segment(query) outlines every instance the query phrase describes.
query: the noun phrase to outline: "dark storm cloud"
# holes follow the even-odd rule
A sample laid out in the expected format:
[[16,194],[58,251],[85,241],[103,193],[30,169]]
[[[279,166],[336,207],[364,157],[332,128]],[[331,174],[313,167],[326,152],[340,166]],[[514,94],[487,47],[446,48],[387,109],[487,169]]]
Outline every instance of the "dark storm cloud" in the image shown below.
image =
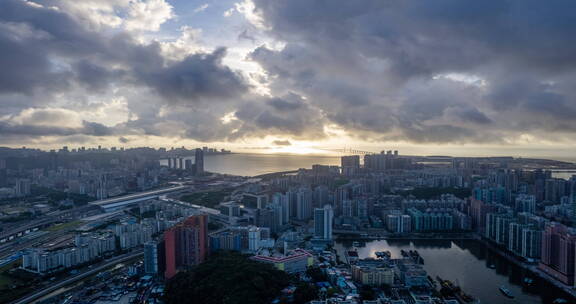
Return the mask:
[[319,139],[325,137],[323,127],[325,122],[322,113],[316,108],[305,102],[301,96],[294,93],[290,93],[282,97],[254,101],[241,104],[235,114],[236,118],[241,122],[241,126],[235,136],[239,137],[252,135],[263,136],[274,134],[286,134],[298,138],[314,138]]
[[0,121],[0,132],[3,136],[10,135],[14,136],[15,135],[29,137],[54,136],[68,136],[77,134],[93,136],[104,136],[113,134],[113,130],[101,124],[93,122],[83,122],[81,127],[74,127],[50,125],[32,125],[28,124],[24,125],[12,124],[6,122]]
[[[45,7],[19,0],[0,0],[0,95],[3,111],[16,115],[22,110],[45,105],[58,96],[83,88],[86,95],[110,93],[111,88],[136,87],[155,95],[154,110],[156,114],[164,103],[192,105],[216,101],[229,102],[245,93],[250,88],[239,74],[221,63],[227,50],[220,48],[208,53],[198,53],[187,56],[180,60],[169,60],[163,56],[159,42],[139,43],[128,33],[123,31],[97,32],[61,10]],[[107,136],[112,134],[108,127],[86,121],[83,128],[48,128],[41,130],[34,126],[2,126],[2,132],[34,135],[68,135],[75,132],[96,136]],[[130,106],[137,114],[141,114],[138,109],[146,106],[140,104],[140,99],[129,99]],[[123,133],[133,131],[122,128]],[[158,130],[147,133],[163,133]]]
[[403,135],[405,138],[415,142],[424,143],[435,143],[439,142],[448,143],[460,143],[472,140],[478,143],[496,141],[498,138],[489,138],[481,137],[475,130],[451,125],[434,125],[432,126],[417,126],[419,127],[412,126],[403,128]]
[[483,125],[489,124],[494,122],[483,113],[474,108],[455,108],[453,109],[447,109],[447,113],[452,117],[466,123],[473,123]]
[[[174,136],[205,141],[227,140],[232,141],[253,137],[264,137],[270,135],[287,135],[297,138],[325,138],[323,116],[316,108],[312,107],[299,96],[294,94],[289,94],[282,98],[269,98],[253,95],[251,99],[239,100],[235,103],[215,103],[207,107],[190,107],[184,104],[176,104],[170,107],[171,111],[161,115],[157,112],[149,111],[143,111],[138,120],[132,120],[116,127],[121,132],[134,135]],[[229,120],[223,120],[223,116],[230,116]],[[294,106],[295,102],[299,106]]]
[[88,135],[99,136],[105,136],[112,135],[114,131],[110,128],[106,126],[99,123],[83,121],[83,127],[79,133]]
[[2,52],[0,63],[4,67],[0,72],[0,92],[30,93],[39,88],[61,89],[74,80],[93,90],[104,89],[109,82],[120,80],[121,76],[127,77],[126,81],[134,81],[138,84],[144,84],[154,89],[162,96],[170,100],[181,100],[195,102],[203,98],[228,98],[243,92],[247,87],[242,79],[234,72],[220,63],[226,49],[217,49],[212,53],[191,55],[180,61],[167,62],[162,55],[158,43],[139,44],[129,34],[121,32],[110,37],[89,29],[61,11],[34,6],[19,0],[8,0],[0,2],[0,24],[4,29],[0,34],[0,48]]
[[247,86],[243,80],[232,70],[221,63],[222,59],[225,55],[226,51],[224,48],[220,48],[209,54],[197,54],[188,56],[183,60],[172,64],[165,68],[159,67],[155,70],[145,71],[136,76],[149,86],[155,89],[168,100],[176,101],[199,100],[203,98],[220,99],[226,99],[234,97],[239,97],[247,90]]
[[576,110],[576,92],[573,79],[576,75],[576,18],[576,1],[547,2],[534,0],[488,1],[465,1],[451,0],[429,1],[309,1],[305,0],[283,1],[255,0],[255,13],[262,17],[268,34],[287,43],[281,51],[260,47],[251,54],[251,58],[265,68],[272,77],[269,84],[275,92],[293,91],[306,97],[311,106],[316,106],[331,120],[352,133],[366,137],[404,139],[415,142],[456,142],[501,141],[505,134],[509,139],[528,131],[536,134],[554,130],[572,136],[576,126],[573,120]]
[[75,72],[75,79],[92,91],[103,91],[108,88],[109,84],[113,81],[122,77],[123,71],[117,70],[109,70],[99,65],[92,63],[87,60],[80,60],[74,64],[73,69]]
[[305,105],[302,97],[292,93],[284,98],[273,98],[268,100],[267,103],[271,106],[277,110],[282,111],[293,111],[306,106]]
[[112,127],[80,120],[72,126],[55,126],[53,117],[63,113],[37,111],[35,118],[47,121],[42,127],[35,121],[0,120],[0,133],[34,137],[49,136],[76,136],[81,139],[93,136],[129,136],[150,135],[190,138],[203,141],[230,140],[275,135],[280,138],[323,139],[327,125],[335,125],[352,135],[368,140],[403,140],[422,143],[505,142],[526,134],[543,137],[550,132],[576,137],[576,42],[576,2],[526,0],[484,1],[439,0],[435,1],[365,0],[359,1],[253,0],[265,28],[259,33],[256,26],[240,33],[237,39],[250,40],[268,36],[282,42],[284,49],[259,46],[248,56],[267,72],[263,81],[272,94],[264,97],[254,94],[246,79],[223,63],[227,50],[201,51],[177,59],[165,57],[165,45],[154,41],[144,43],[120,29],[98,31],[64,10],[41,7],[19,0],[2,0],[0,6],[0,117],[15,117],[26,110],[57,105],[85,113],[91,102],[80,100],[84,96],[125,99],[131,119]]

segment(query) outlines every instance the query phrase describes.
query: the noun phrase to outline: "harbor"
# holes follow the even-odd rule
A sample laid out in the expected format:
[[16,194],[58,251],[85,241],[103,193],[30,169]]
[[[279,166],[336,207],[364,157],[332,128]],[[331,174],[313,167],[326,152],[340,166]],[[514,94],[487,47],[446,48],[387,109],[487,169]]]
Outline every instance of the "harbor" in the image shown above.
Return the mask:
[[[513,303],[544,304],[569,303],[570,296],[561,289],[536,275],[529,269],[514,263],[509,263],[508,259],[484,244],[475,240],[382,240],[378,241],[366,242],[364,246],[357,247],[353,246],[352,242],[336,242],[335,247],[338,253],[351,252],[354,259],[373,258],[387,258],[389,253],[391,258],[409,258],[411,249],[415,257],[415,252],[423,259],[422,267],[428,272],[428,281],[431,287],[437,290],[440,295],[447,299],[451,298],[460,303]],[[505,288],[513,298],[509,297],[499,288]]]

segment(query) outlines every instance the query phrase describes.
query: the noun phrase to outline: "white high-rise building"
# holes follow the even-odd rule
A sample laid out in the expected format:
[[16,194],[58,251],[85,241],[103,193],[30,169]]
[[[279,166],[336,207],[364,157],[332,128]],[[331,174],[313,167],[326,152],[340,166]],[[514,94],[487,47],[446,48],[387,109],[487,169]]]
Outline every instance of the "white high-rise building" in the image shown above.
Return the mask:
[[299,220],[309,220],[312,216],[313,207],[312,200],[312,191],[307,188],[300,188],[297,194],[297,211],[296,218]]
[[516,197],[515,202],[515,207],[516,211],[521,212],[528,212],[534,214],[536,211],[536,198],[534,195],[520,194]]
[[256,227],[251,227],[248,232],[249,248],[250,251],[256,251],[260,248],[261,232],[260,228]]
[[288,197],[286,194],[278,193],[278,192],[273,195],[272,200],[272,204],[275,205],[280,206],[281,212],[281,225],[285,225],[288,224],[290,217],[290,206]]
[[30,184],[31,184],[30,180],[26,179],[19,179],[16,181],[16,185],[14,189],[15,195],[18,197],[22,197],[27,196],[31,194],[31,188]]
[[158,259],[158,244],[155,242],[148,242],[144,244],[144,265],[145,273],[150,274],[157,274],[159,270]]
[[314,208],[314,235],[316,239],[331,240],[332,238],[332,231],[333,219],[334,215],[332,207],[330,205],[326,205],[322,208]]

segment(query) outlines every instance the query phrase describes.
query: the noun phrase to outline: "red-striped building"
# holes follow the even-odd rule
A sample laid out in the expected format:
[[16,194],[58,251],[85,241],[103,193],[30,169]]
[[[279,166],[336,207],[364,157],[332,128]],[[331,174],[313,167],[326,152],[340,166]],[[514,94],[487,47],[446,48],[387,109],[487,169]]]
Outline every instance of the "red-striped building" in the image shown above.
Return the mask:
[[164,232],[165,254],[165,278],[169,279],[175,275],[179,270],[186,269],[204,262],[208,253],[208,244],[207,223],[208,219],[206,215],[196,215],[188,218],[184,221],[172,227]]
[[542,237],[542,256],[539,268],[562,282],[573,287],[574,284],[575,269],[576,253],[576,231],[558,223],[547,224]]

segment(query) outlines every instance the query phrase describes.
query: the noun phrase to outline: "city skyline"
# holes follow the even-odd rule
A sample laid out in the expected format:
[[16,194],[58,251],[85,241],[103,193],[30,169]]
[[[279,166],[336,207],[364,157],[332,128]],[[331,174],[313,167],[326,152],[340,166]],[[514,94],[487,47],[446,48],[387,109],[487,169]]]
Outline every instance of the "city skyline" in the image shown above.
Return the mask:
[[[193,149],[142,149],[66,148],[47,152],[19,149],[0,149],[0,277],[0,302],[26,303],[45,297],[54,302],[87,302],[129,299],[134,303],[147,303],[166,298],[168,303],[204,303],[207,298],[217,298],[216,303],[225,303],[227,298],[241,298],[243,303],[251,303],[322,304],[383,304],[408,303],[416,297],[426,297],[425,303],[463,304],[479,300],[490,303],[505,303],[507,299],[546,304],[566,303],[576,298],[576,211],[576,177],[573,163],[549,160],[506,157],[472,157],[412,156],[393,149],[379,153],[325,158],[241,154],[206,146]],[[272,286],[265,289],[255,287],[254,279]]]
[[434,0],[0,0],[0,303],[85,304],[365,304],[576,303],[576,41],[576,0]]
[[69,1],[57,0],[9,0],[1,2],[2,50],[4,72],[0,73],[0,141],[4,146],[52,149],[63,145],[142,146],[193,146],[214,145],[228,149],[267,153],[326,154],[326,150],[348,147],[375,152],[391,146],[413,155],[504,156],[571,158],[574,135],[574,92],[570,89],[575,67],[572,19],[568,13],[576,5],[563,0],[552,6],[538,1],[486,1],[465,6],[454,0],[433,4],[371,1],[359,2],[337,1],[329,5],[307,1],[282,2],[254,0],[198,1],[152,0]]

